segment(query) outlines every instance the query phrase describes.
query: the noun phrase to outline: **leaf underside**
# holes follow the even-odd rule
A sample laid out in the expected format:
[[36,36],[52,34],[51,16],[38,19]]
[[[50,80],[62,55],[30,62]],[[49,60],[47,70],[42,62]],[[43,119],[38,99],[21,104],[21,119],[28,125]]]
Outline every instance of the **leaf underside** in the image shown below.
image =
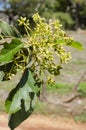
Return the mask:
[[6,101],[5,106],[6,110],[10,115],[9,122],[8,124],[11,129],[11,130],[15,130],[13,129],[15,128],[23,121],[28,118],[33,111],[35,107],[36,101],[36,92],[34,88],[35,88],[34,83],[35,83],[33,78],[31,72],[26,69],[22,76],[21,80],[20,81],[17,85],[10,93]]
[[11,26],[7,23],[1,20],[0,21],[0,29],[2,36],[7,37],[11,37],[12,36],[16,37],[20,37],[20,34],[17,29],[13,26]]

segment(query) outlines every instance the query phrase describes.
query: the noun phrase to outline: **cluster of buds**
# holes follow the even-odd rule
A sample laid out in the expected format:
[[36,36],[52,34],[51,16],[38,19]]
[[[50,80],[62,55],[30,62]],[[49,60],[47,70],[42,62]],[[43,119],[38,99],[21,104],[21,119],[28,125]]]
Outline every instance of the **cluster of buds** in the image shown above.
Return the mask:
[[27,21],[26,17],[22,17],[21,15],[20,19],[18,19],[19,26],[29,26],[29,18]]
[[[40,70],[40,71],[38,72],[43,71],[47,70],[50,73],[54,75],[58,75],[59,73],[60,68],[61,70],[61,64],[64,63],[68,63],[68,62],[71,58],[71,53],[65,50],[64,47],[65,46],[71,43],[71,41],[72,41],[70,37],[66,37],[65,34],[65,33],[61,28],[62,25],[60,24],[59,20],[51,20],[48,22],[43,18],[40,17],[38,13],[37,13],[32,16],[34,17],[32,17],[35,24],[35,28],[31,32],[29,36],[29,40],[27,42],[30,53],[31,52],[30,56],[32,55],[34,61],[35,61],[33,65],[35,67],[39,66]],[[18,20],[19,24],[20,25],[24,25],[26,29],[26,24],[28,29],[29,27],[30,29],[29,25],[29,20],[26,20],[26,18],[22,18],[22,17]],[[58,40],[61,41],[62,39],[62,44],[61,42],[57,43],[56,41]],[[57,57],[53,56],[56,54]],[[57,60],[57,62],[54,61]],[[60,67],[58,67],[59,65]]]

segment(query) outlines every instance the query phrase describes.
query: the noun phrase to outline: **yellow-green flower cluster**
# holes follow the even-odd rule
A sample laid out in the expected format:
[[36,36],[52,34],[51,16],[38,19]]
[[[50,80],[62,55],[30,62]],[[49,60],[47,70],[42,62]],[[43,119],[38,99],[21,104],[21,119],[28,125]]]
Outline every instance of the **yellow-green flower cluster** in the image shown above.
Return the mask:
[[[64,45],[68,44],[66,43],[66,39],[64,35],[64,31],[62,30],[61,29],[61,25],[58,20],[54,21],[50,20],[48,24],[47,22],[46,24],[45,19],[41,18],[38,14],[35,14],[33,17],[33,19],[36,24],[36,26],[34,30],[34,34],[33,32],[30,38],[30,46],[33,45],[33,51],[36,57],[36,58],[42,67],[43,66],[44,68],[48,68],[50,65],[52,69],[53,63],[55,67],[57,65],[54,62],[55,58],[54,57],[54,52],[55,54],[54,50],[56,49],[57,54],[60,59],[61,63],[67,63],[71,57],[71,53],[66,51],[63,47],[62,44],[60,46],[60,44],[58,45],[57,43],[57,46],[55,41],[58,39],[62,39],[63,38],[65,39],[65,43],[63,45],[66,44]],[[67,39],[67,41],[68,43],[68,40],[71,40],[69,39]]]
[[27,21],[26,17],[20,17],[20,19],[18,19],[19,25],[22,26],[29,26],[29,18]]
[[32,17],[33,19],[36,23],[40,23],[45,21],[45,18],[41,18],[37,12],[36,15],[35,13]]
[[52,75],[48,76],[47,80],[47,84],[50,84],[51,85],[55,83],[54,78],[54,77],[55,76]]
[[[33,21],[34,21],[36,26],[35,27],[33,31],[31,31],[27,43],[28,41],[28,46],[30,54],[33,58],[32,58],[35,62],[33,64],[32,69],[34,68],[34,73],[37,73],[35,68],[38,67],[40,69],[39,74],[40,72],[40,71],[44,71],[46,70],[50,73],[54,75],[58,75],[61,68],[61,64],[64,63],[68,63],[68,62],[71,58],[71,53],[66,51],[64,48],[64,46],[69,44],[72,41],[71,38],[66,36],[64,31],[61,29],[61,25],[62,26],[58,20],[51,20],[47,23],[45,19],[40,17],[38,13],[37,13],[33,15]],[[18,19],[20,25],[24,25],[26,30],[27,28],[28,30],[29,26],[28,21],[24,18],[21,17],[19,21]],[[57,41],[61,41],[63,42],[58,42],[57,44]],[[29,33],[28,31],[27,35]],[[28,26],[25,25],[27,24]]]
[[71,52],[67,52],[63,47],[64,46],[60,46],[57,50],[56,54],[60,57],[60,62],[63,63],[68,63],[68,62],[72,57],[71,56]]

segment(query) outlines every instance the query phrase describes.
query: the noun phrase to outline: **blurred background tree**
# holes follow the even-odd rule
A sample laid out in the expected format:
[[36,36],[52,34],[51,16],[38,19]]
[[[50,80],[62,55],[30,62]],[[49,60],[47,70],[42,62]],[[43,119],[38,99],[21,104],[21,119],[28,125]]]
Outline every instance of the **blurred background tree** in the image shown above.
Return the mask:
[[[42,16],[46,18],[47,19],[54,19],[58,18],[66,29],[75,29],[79,28],[84,29],[86,28],[86,0],[32,0],[34,1],[30,0],[2,0],[0,1],[1,5],[0,7],[3,6],[3,10],[0,11],[1,12],[5,13],[8,17],[10,23],[14,23],[16,20],[17,19],[21,16],[25,16],[29,18],[31,18],[32,15],[37,12]],[[31,21],[32,23],[32,18]]]

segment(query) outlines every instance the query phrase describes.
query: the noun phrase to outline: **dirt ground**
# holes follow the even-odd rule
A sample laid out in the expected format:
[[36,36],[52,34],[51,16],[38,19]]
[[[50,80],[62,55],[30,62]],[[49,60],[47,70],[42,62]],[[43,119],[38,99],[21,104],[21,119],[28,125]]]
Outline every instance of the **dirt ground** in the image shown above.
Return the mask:
[[[39,115],[31,115],[31,117],[30,117],[25,121],[18,127],[14,130],[86,130],[86,123],[79,123],[79,122],[77,123],[75,122],[71,119],[64,118],[58,117],[53,117],[51,116],[47,117],[49,116]],[[8,115],[4,114],[2,115],[1,113],[0,118],[0,130],[10,130],[8,127],[7,123],[8,117]]]

